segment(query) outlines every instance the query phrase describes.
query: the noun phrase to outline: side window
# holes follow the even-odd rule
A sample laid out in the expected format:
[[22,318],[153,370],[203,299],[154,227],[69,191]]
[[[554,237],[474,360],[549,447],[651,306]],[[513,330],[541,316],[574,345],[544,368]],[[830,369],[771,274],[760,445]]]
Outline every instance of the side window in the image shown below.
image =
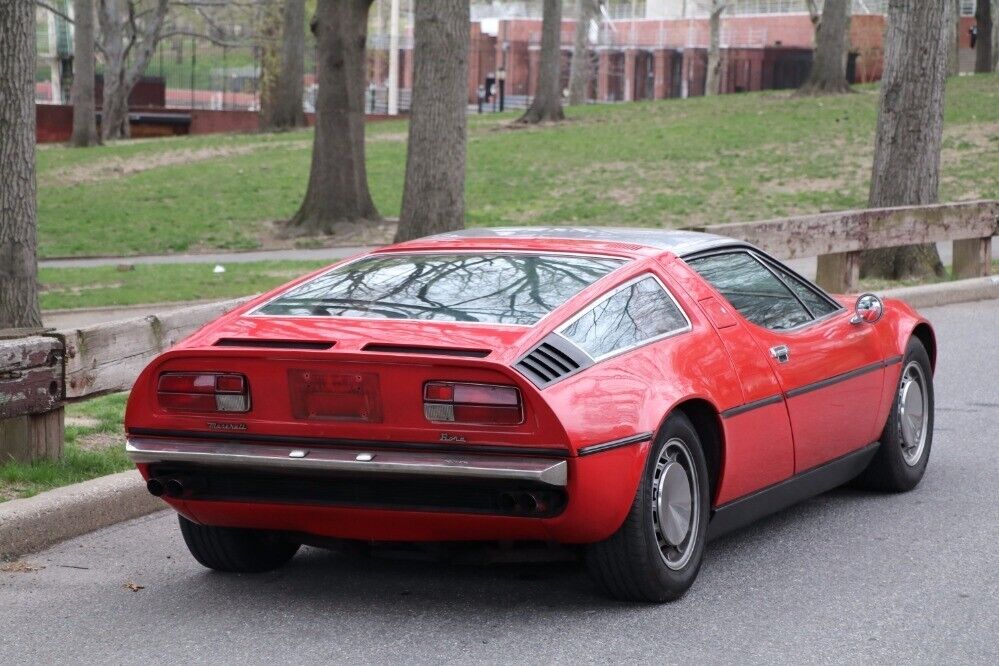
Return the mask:
[[838,306],[832,303],[824,296],[779,264],[768,262],[771,267],[775,270],[795,294],[806,306],[811,312],[814,317],[819,318],[838,310]]
[[812,320],[811,316],[788,288],[779,279],[752,256],[744,252],[733,252],[688,260],[689,265],[711,284],[749,321],[772,330],[789,329]]
[[576,319],[558,331],[596,359],[687,328],[689,323],[685,316],[657,279],[649,276],[623,286],[587,309]]

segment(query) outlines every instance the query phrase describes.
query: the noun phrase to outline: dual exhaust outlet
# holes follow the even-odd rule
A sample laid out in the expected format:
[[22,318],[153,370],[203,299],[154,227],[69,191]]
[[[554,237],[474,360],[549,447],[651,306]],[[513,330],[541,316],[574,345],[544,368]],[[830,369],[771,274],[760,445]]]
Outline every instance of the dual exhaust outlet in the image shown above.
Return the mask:
[[528,491],[519,491],[517,492],[505,492],[499,495],[499,508],[505,513],[530,515],[535,514],[547,513],[549,510],[549,503],[542,496],[537,493]]
[[147,480],[146,485],[148,492],[152,495],[158,497],[184,498],[190,496],[196,484],[190,480],[182,477],[177,478],[153,477]]

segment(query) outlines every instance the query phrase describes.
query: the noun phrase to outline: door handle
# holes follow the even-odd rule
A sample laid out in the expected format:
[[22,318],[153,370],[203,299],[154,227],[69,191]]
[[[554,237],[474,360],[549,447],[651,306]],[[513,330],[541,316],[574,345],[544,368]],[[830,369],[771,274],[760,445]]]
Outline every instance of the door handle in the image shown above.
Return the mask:
[[770,348],[771,356],[780,363],[787,363],[789,360],[789,349],[787,345],[778,345]]

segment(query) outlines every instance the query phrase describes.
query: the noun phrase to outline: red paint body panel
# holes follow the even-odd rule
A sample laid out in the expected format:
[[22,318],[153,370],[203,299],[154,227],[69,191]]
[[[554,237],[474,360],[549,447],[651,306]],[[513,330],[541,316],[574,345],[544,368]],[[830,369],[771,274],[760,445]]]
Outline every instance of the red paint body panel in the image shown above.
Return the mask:
[[[544,518],[253,502],[168,500],[169,504],[188,517],[207,524],[304,532],[321,536],[373,540],[460,540],[537,539],[581,544],[607,538],[620,526],[632,503],[654,434],[668,415],[682,403],[696,399],[716,412],[721,435],[719,477],[713,504],[724,504],[789,478],[793,474],[874,441],[884,424],[900,368],[897,364],[786,399],[786,392],[902,354],[915,326],[925,321],[903,303],[888,301],[884,318],[875,325],[850,326],[848,309],[798,331],[777,333],[752,326],[682,261],[668,252],[636,244],[574,239],[493,238],[425,239],[383,249],[378,252],[513,250],[602,254],[631,260],[624,266],[582,290],[532,327],[441,322],[337,318],[261,317],[249,313],[292,284],[271,291],[201,329],[150,364],[137,380],[125,412],[127,432],[210,433],[208,421],[240,423],[254,437],[296,437],[441,446],[443,431],[460,435],[466,445],[530,450],[549,449],[568,460],[567,505],[560,515]],[[516,360],[583,307],[617,285],[643,273],[656,274],[690,318],[691,330],[621,353],[541,390],[512,367]],[[291,412],[288,372],[295,369],[378,375],[382,419],[380,423],[295,419]],[[524,402],[525,423],[503,427],[429,423],[422,412],[422,386],[431,379],[517,386]],[[155,385],[160,371],[233,371],[247,376],[252,400],[250,413],[213,416],[170,413],[157,406]],[[424,347],[448,347],[489,352],[483,359],[364,351],[372,343]],[[221,338],[326,342],[334,345],[326,350],[287,350],[214,346]],[[579,455],[580,449],[644,434],[647,439],[590,455]],[[767,348],[778,343],[789,344],[794,365],[772,364]]]

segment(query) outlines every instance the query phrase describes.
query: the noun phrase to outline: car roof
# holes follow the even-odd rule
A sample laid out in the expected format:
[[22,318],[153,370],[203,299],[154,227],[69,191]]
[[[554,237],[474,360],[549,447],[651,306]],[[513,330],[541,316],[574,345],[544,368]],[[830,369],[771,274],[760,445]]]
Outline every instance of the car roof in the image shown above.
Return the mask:
[[597,227],[492,227],[467,229],[439,234],[418,240],[417,243],[459,242],[466,239],[506,241],[513,240],[555,240],[572,242],[576,241],[630,245],[634,249],[646,248],[671,252],[680,256],[724,246],[745,244],[729,237],[687,230],[645,228]]

